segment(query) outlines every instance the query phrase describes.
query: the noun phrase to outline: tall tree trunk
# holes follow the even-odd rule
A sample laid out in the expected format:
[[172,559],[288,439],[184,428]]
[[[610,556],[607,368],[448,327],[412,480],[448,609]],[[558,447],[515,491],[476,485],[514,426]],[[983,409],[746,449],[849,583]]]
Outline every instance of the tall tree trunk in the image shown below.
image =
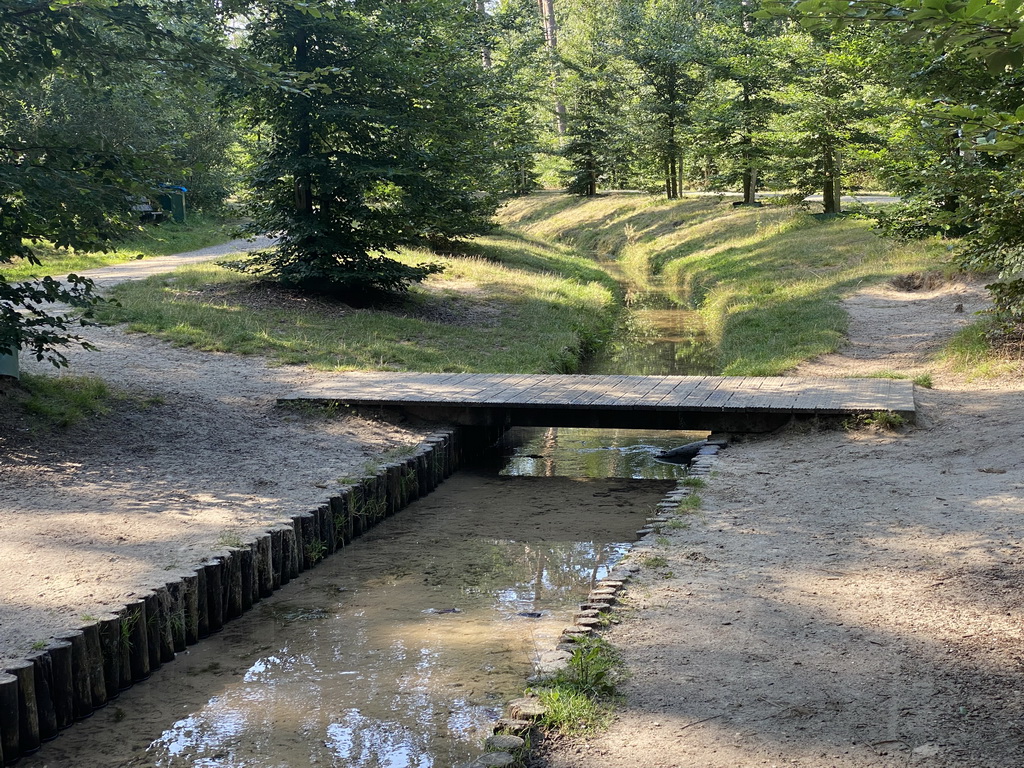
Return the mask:
[[[539,9],[542,21],[546,45],[549,51],[553,69],[557,53],[558,44],[557,33],[557,26],[554,7],[554,0],[538,0]],[[557,131],[560,136],[564,136],[567,130],[567,113],[565,105],[561,101],[557,92],[559,81],[557,70],[555,68],[553,81],[555,91],[554,98]]]
[[[312,128],[308,102],[304,97],[299,97],[297,102],[298,106],[298,113],[296,117],[296,149],[298,157],[304,160],[310,156],[312,149]],[[314,212],[312,180],[308,170],[300,175],[296,175],[294,182],[295,205],[297,213],[312,217]],[[300,28],[295,35],[295,71],[304,72],[308,70],[309,41],[305,31]]]
[[[493,65],[492,62],[492,53],[489,45],[485,44],[482,48],[481,52],[482,64],[485,69],[491,69]],[[476,9],[482,20],[487,18],[485,0],[476,0]]]
[[[756,203],[757,176],[757,170],[753,165],[753,141],[749,134],[744,133],[741,143],[742,147],[743,173],[743,204],[752,205]],[[744,119],[748,118],[751,108],[751,99],[748,87],[744,82],[742,96],[743,111]]]
[[839,157],[828,137],[823,144],[823,205],[825,214],[837,214],[841,212],[841,201]]

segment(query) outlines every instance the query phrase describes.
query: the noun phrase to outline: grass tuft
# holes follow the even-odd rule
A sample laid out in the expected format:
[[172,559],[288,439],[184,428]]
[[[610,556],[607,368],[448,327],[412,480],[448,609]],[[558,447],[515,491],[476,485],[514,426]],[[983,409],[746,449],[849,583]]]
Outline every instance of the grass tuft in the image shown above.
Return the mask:
[[611,715],[610,705],[616,696],[617,685],[622,675],[622,662],[615,648],[602,638],[590,637],[577,640],[568,666],[545,685],[532,690],[548,710],[540,722],[546,730],[566,735],[579,735],[592,732],[606,725]]

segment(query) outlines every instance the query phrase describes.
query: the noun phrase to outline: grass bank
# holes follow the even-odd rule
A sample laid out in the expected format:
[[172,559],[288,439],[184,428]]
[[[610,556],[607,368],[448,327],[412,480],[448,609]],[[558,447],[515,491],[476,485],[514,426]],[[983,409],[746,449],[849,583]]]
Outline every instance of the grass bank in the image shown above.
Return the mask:
[[364,309],[304,296],[213,265],[181,269],[171,274],[120,286],[113,293],[122,306],[105,308],[100,319],[127,323],[130,330],[153,334],[176,343],[205,350],[264,355],[282,364],[304,364],[324,370],[398,370],[480,372],[571,372],[591,346],[607,334],[616,313],[614,282],[592,264],[563,246],[524,242],[514,237],[482,238],[460,255],[444,257],[409,249],[396,256],[406,263],[440,259],[447,268],[387,305]]
[[842,297],[867,284],[881,282],[903,274],[941,269],[948,251],[939,241],[904,243],[883,239],[873,232],[869,219],[854,217],[823,218],[796,207],[769,206],[748,209],[712,198],[667,201],[639,194],[609,194],[587,201],[550,192],[513,201],[500,213],[504,227],[523,238],[559,244],[589,255],[597,262],[610,262],[629,284],[642,291],[662,284],[680,305],[698,310],[717,352],[719,373],[730,375],[777,375],[812,357],[835,350],[844,337],[848,320],[840,304]]
[[69,249],[59,249],[44,243],[36,247],[41,264],[35,265],[21,259],[8,263],[0,263],[0,274],[9,281],[18,281],[47,276],[62,277],[71,273],[141,258],[181,253],[223,243],[230,240],[236,224],[200,215],[191,215],[185,225],[167,221],[159,225],[145,225],[133,236],[112,245],[112,250],[104,252],[88,252]]

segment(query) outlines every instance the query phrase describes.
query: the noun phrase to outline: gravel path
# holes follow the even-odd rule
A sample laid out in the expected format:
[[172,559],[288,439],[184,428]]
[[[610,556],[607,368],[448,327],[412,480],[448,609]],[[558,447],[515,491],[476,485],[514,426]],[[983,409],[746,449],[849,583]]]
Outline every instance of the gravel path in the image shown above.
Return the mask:
[[[936,370],[936,389],[918,391],[922,424],[903,434],[803,430],[730,446],[702,494],[703,508],[687,529],[664,531],[637,560],[644,568],[631,587],[625,621],[607,635],[621,649],[632,678],[624,685],[626,700],[610,730],[591,739],[552,744],[547,757],[548,768],[745,768],[749,766],[802,766],[806,768],[1011,768],[1024,764],[1024,657],[1021,647],[1024,589],[1024,476],[1020,453],[1024,405],[1019,376],[993,383],[965,382]],[[914,374],[936,368],[929,356],[965,318],[955,307],[981,296],[979,286],[956,285],[929,292],[904,293],[875,287],[850,298],[852,340],[846,351],[803,366],[798,373],[846,375],[896,369]]]
[[[396,424],[348,416],[328,420],[276,407],[278,394],[333,376],[297,367],[271,367],[261,359],[183,349],[117,328],[89,327],[82,333],[99,348],[98,353],[69,348],[70,374],[100,377],[126,396],[111,413],[64,432],[39,435],[0,415],[0,562],[18,565],[0,570],[0,659],[22,657],[34,643],[77,624],[83,614],[97,615],[175,577],[275,520],[317,507],[347,479],[359,475],[383,453],[417,443],[423,432]],[[244,241],[185,254],[107,267],[86,273],[102,286],[233,253]],[[50,372],[53,368],[28,361],[22,369]]]

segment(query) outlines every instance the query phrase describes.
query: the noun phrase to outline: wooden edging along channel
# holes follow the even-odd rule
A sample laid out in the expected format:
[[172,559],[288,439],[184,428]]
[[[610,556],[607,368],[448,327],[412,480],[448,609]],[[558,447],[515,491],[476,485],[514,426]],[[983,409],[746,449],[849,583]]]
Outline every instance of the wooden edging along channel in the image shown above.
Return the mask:
[[0,673],[0,765],[7,765],[32,752],[76,721],[84,719],[187,648],[214,633],[284,585],[383,520],[434,489],[461,466],[465,448],[462,428],[429,434],[409,457],[382,465],[376,474],[364,478],[314,510],[298,514],[272,525],[254,540],[196,566],[193,572],[151,592],[113,612],[89,620],[76,629],[56,635],[49,644],[25,658],[7,663]]

